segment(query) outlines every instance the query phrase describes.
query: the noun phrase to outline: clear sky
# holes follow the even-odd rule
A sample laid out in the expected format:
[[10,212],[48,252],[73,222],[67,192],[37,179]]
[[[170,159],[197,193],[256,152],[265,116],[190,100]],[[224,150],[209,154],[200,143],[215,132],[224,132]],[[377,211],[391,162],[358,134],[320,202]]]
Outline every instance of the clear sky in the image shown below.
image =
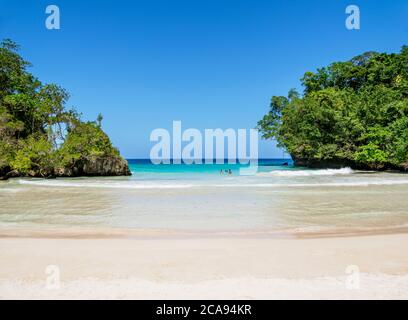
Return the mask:
[[[0,38],[11,38],[22,46],[22,55],[33,64],[32,72],[44,82],[59,83],[71,93],[70,103],[83,113],[84,119],[94,120],[100,111],[105,117],[103,127],[126,158],[148,158],[152,144],[149,140],[150,132],[157,127],[170,128],[173,120],[181,120],[184,128],[253,128],[261,117],[267,112],[271,95],[285,95],[291,87],[300,88],[299,80],[304,73],[338,60],[346,60],[366,51],[397,52],[403,44],[408,44],[408,0],[381,1],[377,0],[354,1],[314,0],[303,1],[205,0],[84,1],[66,0],[0,0]],[[351,4],[359,5],[361,12],[361,30],[350,31],[345,28],[345,8]],[[48,30],[45,26],[45,7],[51,4],[59,5],[61,17],[61,30]],[[260,157],[282,157],[282,151],[277,150],[271,142],[261,142]]]

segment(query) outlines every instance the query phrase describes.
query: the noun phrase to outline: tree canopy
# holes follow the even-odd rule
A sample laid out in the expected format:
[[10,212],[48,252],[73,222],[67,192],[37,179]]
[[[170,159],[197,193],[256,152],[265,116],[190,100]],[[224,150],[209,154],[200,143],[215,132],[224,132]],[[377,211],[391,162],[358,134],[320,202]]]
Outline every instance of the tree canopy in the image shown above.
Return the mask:
[[345,163],[364,168],[377,169],[408,167],[408,47],[404,46],[398,54],[391,54],[371,52],[365,53],[345,62],[336,62],[315,72],[306,72],[301,80],[304,88],[303,96],[292,89],[287,97],[272,96],[270,110],[257,124],[264,139],[276,139],[281,147],[285,148],[298,163]]
[[91,122],[81,121],[79,113],[73,108],[67,108],[66,105],[69,98],[69,93],[61,87],[55,84],[44,84],[27,70],[31,65],[18,54],[19,46],[10,40],[4,40],[0,45],[0,172],[14,170],[14,174],[21,175],[46,176],[53,176],[56,171],[74,167],[78,161],[83,161],[92,157],[119,157],[119,153],[112,145],[108,137],[101,129],[102,114],[98,116],[97,121]]

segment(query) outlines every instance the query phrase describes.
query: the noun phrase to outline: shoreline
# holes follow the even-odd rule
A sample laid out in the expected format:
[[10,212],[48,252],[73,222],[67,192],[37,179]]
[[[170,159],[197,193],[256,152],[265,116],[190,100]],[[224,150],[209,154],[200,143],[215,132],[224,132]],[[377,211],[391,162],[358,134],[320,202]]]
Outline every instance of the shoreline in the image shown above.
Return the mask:
[[[126,298],[145,299],[149,298],[162,299],[278,299],[282,298],[305,299],[408,299],[408,252],[401,249],[401,244],[408,242],[408,234],[380,235],[307,239],[228,238],[222,237],[186,239],[58,239],[0,238],[0,257],[2,264],[0,271],[0,298],[44,299],[87,299],[98,298],[121,299]],[[60,271],[61,287],[57,290],[46,289],[46,269],[48,265],[58,266]],[[346,288],[348,266],[359,267],[360,289],[350,290]]]
[[10,229],[0,229],[0,239],[88,239],[130,239],[140,240],[183,239],[206,239],[214,237],[232,239],[314,239],[337,238],[363,237],[387,235],[399,235],[408,234],[408,225],[402,225],[400,226],[395,226],[372,228],[363,228],[359,227],[349,228],[328,228],[320,227],[302,228],[275,230],[257,229],[227,230],[215,230],[217,231],[203,230],[173,229],[136,229],[114,228],[64,228],[54,227],[48,230],[42,229],[30,229],[26,228]]
[[[93,188],[106,185],[99,179],[92,184],[63,184],[50,188],[42,184],[6,187],[0,195],[2,202],[0,233],[0,299],[251,299],[408,299],[408,253],[402,246],[408,241],[406,178],[379,174],[335,175],[325,172],[324,175],[299,175],[288,173],[281,177],[257,176],[256,185],[270,181],[280,184],[313,184],[316,188],[262,188],[219,189],[204,187],[181,190],[175,188],[158,191],[154,189],[126,189],[138,180],[122,184],[109,180],[108,185],[113,188]],[[346,272],[350,266],[358,268],[360,290],[349,290],[346,286],[350,275]],[[60,276],[60,289],[55,290],[47,287],[48,267],[57,268]],[[345,183],[374,183],[369,187],[347,188],[343,186],[327,189],[327,182],[341,185]]]

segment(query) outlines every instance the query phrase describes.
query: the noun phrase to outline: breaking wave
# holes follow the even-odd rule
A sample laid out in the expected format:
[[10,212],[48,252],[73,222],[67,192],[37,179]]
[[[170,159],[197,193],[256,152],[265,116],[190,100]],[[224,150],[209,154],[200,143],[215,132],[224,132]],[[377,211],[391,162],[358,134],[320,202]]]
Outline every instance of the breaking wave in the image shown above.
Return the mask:
[[85,188],[110,188],[117,189],[180,189],[194,187],[190,184],[177,184],[155,183],[146,183],[118,182],[107,182],[103,181],[96,183],[84,182],[56,181],[39,180],[37,181],[31,180],[18,180],[19,184],[26,185],[32,185],[50,187],[62,187]]
[[143,182],[125,181],[117,182],[112,181],[88,182],[55,181],[39,180],[19,180],[18,183],[22,185],[31,185],[41,187],[72,188],[94,188],[117,189],[177,189],[200,188],[271,188],[275,189],[280,188],[308,188],[331,187],[358,187],[379,186],[408,185],[408,179],[366,179],[368,180],[348,181],[327,182],[293,183],[282,183],[282,181],[275,183],[253,182],[244,183],[242,182],[232,181],[229,183],[220,183],[197,181],[189,183],[172,183],[161,181],[145,183]]
[[335,169],[313,170],[276,170],[268,172],[263,172],[258,174],[258,175],[263,176],[268,176],[289,177],[296,177],[319,176],[325,176],[342,175],[346,175],[353,174],[353,170],[350,168],[343,168],[341,169]]

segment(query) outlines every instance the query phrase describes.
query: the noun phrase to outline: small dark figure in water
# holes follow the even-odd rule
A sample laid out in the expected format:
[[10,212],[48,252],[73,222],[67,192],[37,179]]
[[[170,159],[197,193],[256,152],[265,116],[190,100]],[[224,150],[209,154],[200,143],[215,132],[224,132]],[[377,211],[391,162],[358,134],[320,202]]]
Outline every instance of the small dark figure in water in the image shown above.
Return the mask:
[[229,176],[230,175],[232,175],[232,172],[230,168],[228,171]]
[[289,166],[288,162],[286,162],[281,165],[283,166]]
[[221,168],[220,172],[220,175],[223,175],[223,170]]

